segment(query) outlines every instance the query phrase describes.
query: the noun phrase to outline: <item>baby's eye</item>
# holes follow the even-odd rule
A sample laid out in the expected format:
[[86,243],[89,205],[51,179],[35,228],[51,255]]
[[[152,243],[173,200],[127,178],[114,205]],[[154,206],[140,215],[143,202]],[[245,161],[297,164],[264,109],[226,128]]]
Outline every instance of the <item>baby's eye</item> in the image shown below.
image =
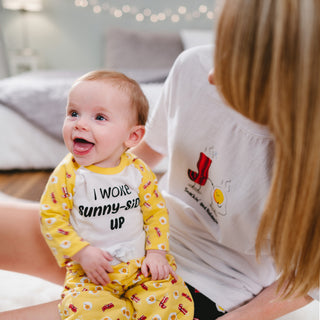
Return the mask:
[[72,111],[69,113],[71,117],[77,117],[78,115],[79,114],[75,111]]
[[103,121],[108,119],[104,116],[102,115],[97,115],[96,118],[96,120]]

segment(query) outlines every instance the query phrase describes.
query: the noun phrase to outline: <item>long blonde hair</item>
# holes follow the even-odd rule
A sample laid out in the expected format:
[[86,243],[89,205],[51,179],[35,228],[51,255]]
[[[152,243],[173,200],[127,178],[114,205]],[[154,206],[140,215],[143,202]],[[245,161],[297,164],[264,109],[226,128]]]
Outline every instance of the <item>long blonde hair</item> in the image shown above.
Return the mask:
[[256,241],[256,249],[258,254],[266,244],[270,245],[271,251],[280,273],[279,285],[283,290],[284,296],[303,295],[319,286],[320,272],[320,41],[320,0],[225,0],[221,11],[216,30],[215,72],[215,83],[228,104],[252,120],[269,126],[275,140],[275,155],[272,182],[267,204],[260,225]]

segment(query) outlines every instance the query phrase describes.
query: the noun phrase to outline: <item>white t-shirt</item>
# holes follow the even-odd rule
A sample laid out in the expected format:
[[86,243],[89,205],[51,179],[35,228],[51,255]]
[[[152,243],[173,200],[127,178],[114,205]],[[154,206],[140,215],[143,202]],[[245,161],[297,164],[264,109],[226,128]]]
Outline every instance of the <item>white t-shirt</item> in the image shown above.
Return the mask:
[[259,222],[269,190],[274,150],[273,139],[267,128],[252,122],[225,105],[214,87],[208,83],[208,73],[212,67],[213,55],[212,46],[203,46],[183,52],[175,63],[166,82],[160,99],[147,127],[146,142],[155,150],[168,156],[168,169],[160,185],[169,210],[171,250],[177,261],[179,274],[189,283],[226,310],[230,310],[251,299],[265,287],[275,281],[277,276],[272,259],[265,251],[257,263],[255,252],[255,241]]

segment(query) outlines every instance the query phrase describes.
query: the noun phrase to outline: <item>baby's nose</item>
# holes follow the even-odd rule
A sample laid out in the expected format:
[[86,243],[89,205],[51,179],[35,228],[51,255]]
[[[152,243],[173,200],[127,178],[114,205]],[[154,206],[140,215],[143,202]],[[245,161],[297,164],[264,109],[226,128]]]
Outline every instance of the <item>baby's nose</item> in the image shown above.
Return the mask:
[[79,130],[88,130],[89,126],[88,121],[83,117],[79,117],[76,123],[75,127]]

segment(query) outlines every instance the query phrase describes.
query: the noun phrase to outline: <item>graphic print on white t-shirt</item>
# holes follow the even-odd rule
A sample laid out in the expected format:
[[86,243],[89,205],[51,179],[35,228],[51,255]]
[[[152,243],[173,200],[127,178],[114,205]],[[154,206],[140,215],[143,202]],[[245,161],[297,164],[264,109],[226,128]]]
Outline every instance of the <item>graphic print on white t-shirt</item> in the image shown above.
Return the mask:
[[[198,202],[201,208],[211,217],[214,222],[218,224],[218,215],[223,216],[227,215],[227,206],[228,194],[230,191],[231,179],[224,179],[218,185],[213,181],[214,177],[210,178],[210,169],[214,164],[215,158],[218,154],[214,151],[214,147],[209,147],[204,150],[206,151],[200,153],[196,166],[197,169],[188,169],[187,175],[191,182],[188,186],[185,187],[185,192],[197,202]],[[210,203],[208,203],[208,199],[211,199]]]

